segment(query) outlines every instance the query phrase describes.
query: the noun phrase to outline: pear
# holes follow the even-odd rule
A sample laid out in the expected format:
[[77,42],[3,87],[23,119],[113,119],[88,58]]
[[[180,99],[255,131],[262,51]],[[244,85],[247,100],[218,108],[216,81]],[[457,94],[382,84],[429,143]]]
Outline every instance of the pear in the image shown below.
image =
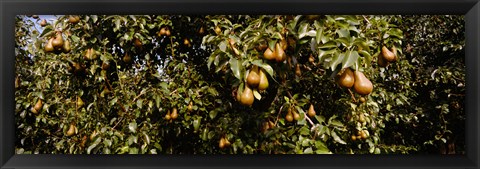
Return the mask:
[[202,25],[202,28],[201,26],[198,32],[201,36],[202,35],[205,33],[205,29]]
[[190,42],[188,38],[184,38],[184,40],[183,44],[186,46],[190,46]]
[[351,138],[352,141],[356,141],[356,136],[354,135],[352,135]]
[[166,37],[167,35],[167,37],[171,35],[171,33],[170,29],[166,28],[165,35]]
[[300,115],[294,110],[293,111],[293,116],[294,120],[298,121],[300,119]]
[[41,99],[38,99],[38,100],[34,107],[33,107],[29,110],[34,114],[36,114],[41,111],[42,107],[43,107],[43,103]]
[[19,88],[21,84],[21,81],[19,76],[17,76],[15,80],[15,89]]
[[70,124],[70,126],[66,134],[68,136],[73,136],[75,134],[76,126],[74,124]]
[[95,49],[91,48],[89,49],[90,51],[91,56],[90,54],[90,60],[96,60],[98,58],[97,51],[96,53]]
[[271,121],[269,121],[268,124],[270,129],[276,128],[275,127],[275,123]]
[[77,96],[77,103],[76,103],[78,108],[80,108],[84,106],[84,103],[82,99],[80,98],[82,97]]
[[216,26],[214,30],[217,35],[220,35],[222,32],[221,28],[218,26]]
[[135,38],[134,42],[134,46],[138,48],[142,47],[142,42],[139,40],[141,39]]
[[383,54],[379,54],[381,55],[377,58],[377,62],[379,66],[380,67],[387,67],[389,64],[389,62],[385,60]]
[[190,102],[188,106],[187,105],[187,110],[190,111],[194,110],[193,109],[193,102]]
[[166,35],[166,29],[164,26],[163,29],[162,27],[158,33],[159,37],[160,36]]
[[365,76],[362,72],[358,71],[355,71],[354,74],[355,81],[354,84],[354,88],[357,93],[361,95],[367,95],[371,93],[373,89],[373,85],[371,81],[365,77]]
[[174,120],[178,117],[178,115],[177,108],[174,107],[171,114],[171,119]]
[[362,114],[360,114],[359,117],[359,122],[363,123],[364,122],[366,121],[365,116]]
[[254,97],[253,92],[248,86],[249,85],[245,85],[245,88],[241,95],[240,102],[241,104],[246,106],[250,106],[252,105],[254,101]]
[[359,101],[362,103],[366,102],[366,101],[365,97],[360,97]]
[[54,50],[53,43],[52,45],[54,38],[50,38],[47,44],[45,45],[44,50],[46,52],[53,52]]
[[269,85],[269,82],[265,72],[263,69],[260,69],[259,73],[260,79],[258,87],[258,90],[262,91],[267,89]]
[[339,77],[337,80],[337,83],[342,87],[347,88],[351,88],[354,84],[356,80],[356,78],[354,78],[354,74],[351,70],[350,68],[345,68],[343,72]]
[[104,61],[102,64],[102,69],[104,70],[108,70],[110,68],[110,64],[109,63]]
[[44,27],[48,24],[47,23],[46,19],[43,19],[40,23],[41,28],[42,27]]
[[268,60],[274,60],[276,59],[276,55],[275,54],[271,49],[267,47],[265,50],[265,51],[263,55],[264,58]]
[[55,49],[58,49],[63,47],[64,43],[64,41],[62,35],[60,31],[56,32],[56,37],[53,39],[52,44]]
[[287,122],[292,122],[294,118],[293,119],[292,109],[288,109],[288,113],[286,114],[285,118]]
[[280,47],[281,46],[283,50],[286,50],[288,46],[287,41],[284,37],[283,39],[281,39],[279,43],[280,43]]
[[307,115],[308,115],[308,116],[313,118],[316,114],[316,112],[315,112],[313,104],[310,105]]
[[239,89],[237,89],[236,96],[236,100],[239,102],[241,102],[241,98],[242,94],[241,96],[242,92],[241,93]]
[[260,77],[258,73],[258,68],[255,64],[250,70],[247,77],[247,84],[251,86],[251,87],[255,87],[258,86],[258,85],[260,81]]
[[222,137],[219,142],[219,148],[223,149],[224,147],[225,149],[225,139]]
[[71,50],[70,44],[69,40],[65,40],[64,44],[62,48],[63,52],[65,53],[69,53]]
[[123,56],[123,60],[125,63],[129,63],[133,60],[132,59],[128,53],[125,53],[124,58]]
[[284,51],[279,43],[276,43],[275,50],[275,54],[276,58],[275,58],[277,62],[282,62],[286,60],[286,55],[285,51]]
[[69,23],[76,24],[80,21],[80,17],[75,15],[74,17],[74,15],[70,15],[69,18]]
[[165,116],[165,118],[167,121],[171,119],[171,114],[169,109],[167,113]]
[[312,63],[313,64],[315,60],[315,59],[312,54],[310,54],[309,59],[308,59],[310,63]]
[[389,62],[391,62],[395,60],[395,57],[394,52],[393,54],[390,50],[389,51],[387,47],[383,46],[382,49],[382,55],[384,59],[385,60]]
[[295,73],[297,76],[301,76],[302,73],[300,68],[300,64],[296,64]]

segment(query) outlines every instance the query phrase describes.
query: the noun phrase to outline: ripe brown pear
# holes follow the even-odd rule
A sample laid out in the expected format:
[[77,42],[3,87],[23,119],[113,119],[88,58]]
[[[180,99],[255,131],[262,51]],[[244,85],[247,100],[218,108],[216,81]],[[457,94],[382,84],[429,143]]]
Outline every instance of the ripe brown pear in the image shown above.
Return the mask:
[[42,107],[43,107],[43,103],[41,99],[38,99],[38,100],[34,107],[31,108],[30,111],[35,114],[36,114],[41,111]]
[[190,40],[189,42],[188,38],[184,38],[184,40],[183,44],[187,46],[190,46]]
[[247,84],[251,86],[252,87],[257,87],[260,81],[260,77],[258,73],[258,68],[255,64],[250,70],[247,77]]
[[44,51],[48,53],[49,52],[53,52],[54,50],[53,43],[52,45],[54,38],[50,38],[47,44],[45,45],[44,50]]
[[389,62],[385,60],[383,54],[379,54],[381,55],[377,58],[377,62],[380,67],[387,67],[389,64]]
[[187,105],[187,110],[190,111],[194,110],[193,109],[193,102],[190,102],[188,106]]
[[142,47],[142,42],[139,40],[141,39],[135,38],[134,42],[134,46],[138,48]]
[[265,51],[263,55],[264,58],[268,60],[274,60],[276,59],[276,55],[275,54],[271,49],[267,47],[265,50]]
[[46,19],[43,19],[40,23],[41,28],[42,27],[44,27],[48,24],[47,23]]
[[219,142],[219,148],[223,149],[224,147],[225,149],[225,139],[222,137]]
[[205,29],[202,25],[202,28],[201,26],[198,32],[201,36],[202,35],[205,33]]
[[68,136],[73,136],[75,133],[76,127],[73,123],[71,124],[70,125],[70,126],[66,134]]
[[367,102],[366,101],[365,97],[360,97],[360,99],[359,99],[361,103]]
[[166,29],[164,26],[163,29],[162,27],[158,33],[159,36],[163,36],[166,35]]
[[311,104],[308,111],[307,115],[312,118],[316,115],[316,112],[315,112],[313,104]]
[[167,113],[165,116],[165,118],[167,121],[171,119],[171,114],[169,109]]
[[53,39],[52,44],[55,49],[58,49],[63,47],[64,43],[64,41],[62,35],[60,31],[56,32],[56,37]]
[[337,81],[338,84],[342,87],[347,88],[351,88],[354,84],[356,80],[356,77],[355,79],[354,74],[350,68],[345,68],[343,72],[339,77]]
[[123,60],[125,63],[129,63],[133,60],[132,59],[128,53],[125,53],[124,58],[123,56]]
[[268,79],[264,70],[262,69],[260,69],[259,73],[260,79],[258,87],[258,90],[262,91],[267,89],[269,85]]
[[69,18],[69,23],[76,24],[80,21],[80,17],[76,15],[74,16],[75,15],[70,15]]
[[65,53],[69,53],[71,50],[70,44],[69,40],[65,40],[64,44],[62,48],[63,52]]
[[300,115],[294,110],[293,112],[293,116],[294,120],[298,121],[300,119]]
[[102,65],[102,69],[104,70],[108,70],[110,68],[110,64],[107,62],[103,62]]
[[358,71],[355,71],[354,74],[355,81],[354,86],[354,88],[357,93],[361,95],[367,95],[371,93],[373,89],[373,85],[371,81],[365,77],[365,76],[362,72]]
[[294,118],[292,113],[292,109],[288,109],[288,111],[285,117],[286,121],[288,122],[292,122]]
[[393,54],[390,50],[389,51],[387,47],[383,46],[382,49],[382,55],[384,59],[385,60],[389,62],[393,62],[395,59],[395,57],[394,52]]
[[172,120],[174,120],[178,118],[178,115],[177,108],[174,107],[171,114],[170,115]]
[[171,35],[171,33],[170,29],[166,28],[165,35],[166,37],[167,35],[167,37]]
[[241,104],[246,106],[250,106],[252,105],[254,101],[254,97],[253,92],[248,86],[249,85],[245,85],[245,88],[241,95],[240,102]]
[[282,62],[286,60],[286,55],[285,51],[284,51],[279,43],[276,43],[275,50],[275,54],[276,58],[275,58],[277,62]]

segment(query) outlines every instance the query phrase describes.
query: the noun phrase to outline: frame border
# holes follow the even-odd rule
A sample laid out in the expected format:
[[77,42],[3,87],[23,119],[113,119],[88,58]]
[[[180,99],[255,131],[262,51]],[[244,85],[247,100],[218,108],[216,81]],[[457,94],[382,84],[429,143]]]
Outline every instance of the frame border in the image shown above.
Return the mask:
[[[480,5],[479,0],[366,0],[360,2],[356,0],[226,0],[163,0],[158,1],[152,0],[73,0],[69,1],[53,0],[0,0],[0,7],[0,99],[0,169],[15,168],[247,168],[366,168],[479,168],[479,120],[479,67],[480,63],[478,57],[480,53]],[[157,155],[153,156],[145,155],[14,155],[15,140],[14,107],[14,70],[14,34],[14,16],[26,14],[120,14],[126,14],[272,14],[442,14],[465,15],[466,65],[466,112],[467,116],[466,125],[466,155],[364,155],[360,156],[344,155],[199,155]]]

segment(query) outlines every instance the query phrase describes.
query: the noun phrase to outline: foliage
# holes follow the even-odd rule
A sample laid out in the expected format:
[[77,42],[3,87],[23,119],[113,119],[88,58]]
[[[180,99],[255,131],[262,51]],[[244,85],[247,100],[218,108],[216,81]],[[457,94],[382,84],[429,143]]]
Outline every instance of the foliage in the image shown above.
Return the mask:
[[[16,89],[15,93],[17,136],[17,153],[90,154],[323,154],[437,153],[447,143],[459,147],[452,153],[464,153],[464,109],[465,77],[463,16],[327,16],[309,15],[287,16],[213,15],[209,16],[143,15],[80,16],[79,23],[71,22],[72,16],[59,16],[38,31],[35,22],[41,22],[26,16],[16,16]],[[373,84],[373,92],[366,96],[359,95],[352,89],[342,88],[336,84],[337,76],[347,68],[363,72]],[[239,103],[240,94],[246,91],[247,78],[254,66],[266,72],[269,85],[265,91],[252,87],[254,99],[252,106]],[[394,45],[398,50],[398,60],[384,68],[377,64],[383,46],[390,48]],[[48,53],[45,46],[57,33],[71,43],[71,51],[56,50]],[[267,49],[277,53],[277,48],[283,48],[286,58],[269,60],[263,55]],[[299,115],[292,123],[286,118],[290,113]],[[43,104],[38,112],[33,111],[39,99]],[[307,115],[311,104],[316,112],[314,116]],[[366,103],[358,101],[362,97]]]

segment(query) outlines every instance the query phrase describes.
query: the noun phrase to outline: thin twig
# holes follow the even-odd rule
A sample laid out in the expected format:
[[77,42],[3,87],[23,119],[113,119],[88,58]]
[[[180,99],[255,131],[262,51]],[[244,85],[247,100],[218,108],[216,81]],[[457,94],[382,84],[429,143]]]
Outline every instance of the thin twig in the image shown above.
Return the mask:
[[351,96],[353,101],[356,103],[357,103],[356,99],[355,99],[354,95],[350,89],[348,89],[349,92]]

